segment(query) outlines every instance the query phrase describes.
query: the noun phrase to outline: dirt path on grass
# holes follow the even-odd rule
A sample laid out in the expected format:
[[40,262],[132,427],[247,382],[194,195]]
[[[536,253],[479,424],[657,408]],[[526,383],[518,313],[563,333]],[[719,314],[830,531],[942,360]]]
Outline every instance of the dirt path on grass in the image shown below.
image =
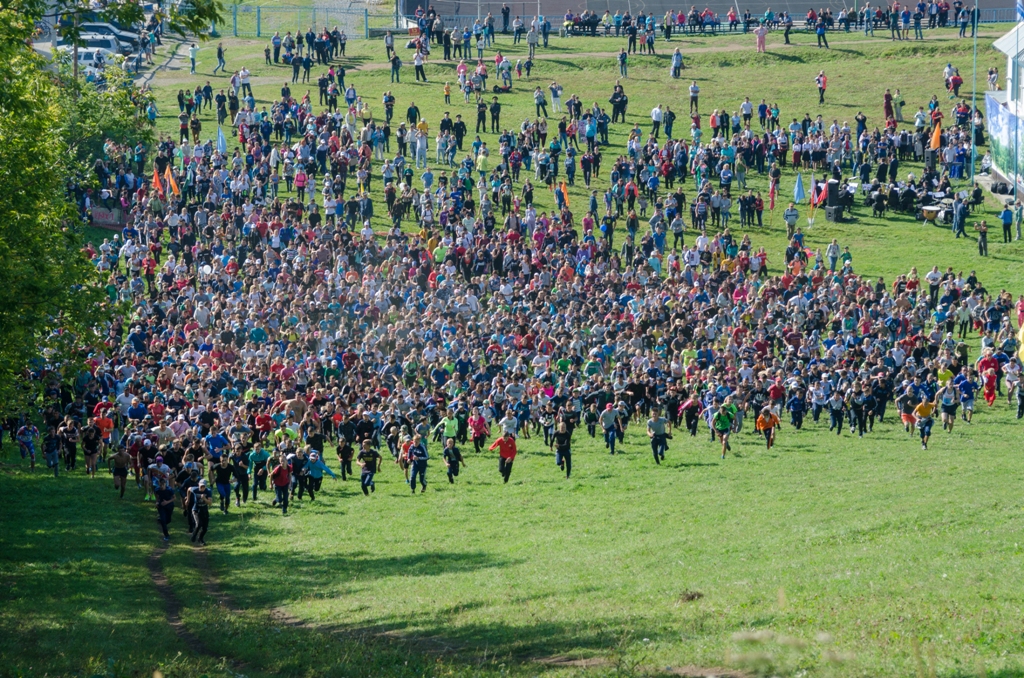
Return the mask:
[[224,657],[211,651],[200,638],[187,629],[181,617],[182,603],[177,597],[163,569],[161,559],[168,549],[167,545],[162,545],[153,550],[148,559],[147,564],[153,583],[164,604],[166,620],[181,641],[190,649],[197,654],[227,662],[231,666],[236,669],[244,668],[244,664],[229,657]]

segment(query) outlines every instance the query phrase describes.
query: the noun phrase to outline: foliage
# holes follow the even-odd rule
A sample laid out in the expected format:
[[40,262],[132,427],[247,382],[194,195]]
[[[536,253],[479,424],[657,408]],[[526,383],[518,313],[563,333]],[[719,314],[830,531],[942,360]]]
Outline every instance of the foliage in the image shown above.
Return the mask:
[[0,94],[0,223],[0,371],[0,414],[21,409],[33,396],[36,385],[23,378],[27,370],[68,364],[81,348],[97,344],[111,306],[96,283],[94,268],[80,253],[83,242],[80,213],[71,197],[87,183],[88,168],[108,137],[122,143],[151,142],[153,129],[141,112],[145,98],[125,74],[110,68],[108,88],[102,92],[74,78],[64,65],[48,72],[45,62],[25,45],[32,23],[4,6],[0,12],[0,77],[6,86]]

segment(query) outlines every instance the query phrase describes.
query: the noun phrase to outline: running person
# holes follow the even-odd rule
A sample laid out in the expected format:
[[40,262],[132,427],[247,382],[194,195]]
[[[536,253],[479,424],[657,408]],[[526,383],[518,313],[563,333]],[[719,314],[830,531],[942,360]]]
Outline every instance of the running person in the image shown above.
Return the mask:
[[509,480],[515,458],[517,454],[517,448],[513,431],[505,430],[502,436],[495,441],[488,449],[490,451],[499,450],[499,472],[502,476],[503,480],[506,485]]
[[128,469],[132,459],[124,447],[119,447],[116,453],[108,459],[108,467],[110,468],[114,478],[114,489],[120,491],[120,498],[124,497],[127,481],[128,473]]
[[81,432],[81,440],[83,452],[85,460],[86,472],[90,477],[95,478],[97,463],[103,442],[100,430],[94,423],[92,419],[88,419],[88,424]]
[[39,431],[36,426],[30,423],[26,423],[17,430],[16,437],[18,441],[21,452],[21,457],[24,461],[27,455],[30,461],[30,470],[34,471],[36,454],[35,443],[39,436]]
[[169,541],[170,537],[168,529],[173,513],[175,506],[175,494],[174,490],[170,488],[167,479],[160,478],[155,493],[155,497],[157,512],[157,519],[162,531],[164,541]]
[[219,507],[222,512],[227,514],[230,505],[231,483],[236,471],[230,463],[229,455],[226,453],[220,456],[219,463],[211,467],[210,474],[215,484],[219,497]]
[[361,476],[360,480],[363,493],[367,496],[372,492],[375,492],[375,487],[374,476],[379,470],[382,459],[380,454],[372,447],[369,439],[364,439],[358,456],[357,461],[361,467]]
[[729,438],[734,418],[731,411],[725,402],[724,402],[712,416],[711,422],[713,431],[721,442],[722,447],[721,458],[725,460],[727,451],[731,451],[731,447],[729,443]]
[[229,460],[234,473],[236,506],[239,507],[242,502],[247,503],[249,492],[249,458],[243,447],[236,447],[231,454]]
[[767,451],[774,446],[776,435],[776,429],[780,423],[779,417],[772,411],[770,407],[766,406],[761,411],[755,423],[755,427],[765,438]]
[[572,433],[569,431],[565,420],[558,423],[556,431],[551,437],[549,449],[555,449],[555,463],[561,469],[565,471],[566,479],[570,478],[572,467],[572,458],[571,447]]
[[190,498],[189,502],[195,526],[191,536],[191,542],[206,546],[205,538],[209,527],[209,508],[212,504],[212,494],[208,487],[205,479],[200,479],[195,487],[190,488],[188,492]]
[[272,504],[282,506],[282,514],[287,515],[288,502],[289,496],[289,489],[291,481],[291,472],[290,467],[287,461],[282,455],[276,458],[276,464],[271,472],[270,476],[275,492],[275,499]]
[[77,447],[81,436],[81,432],[77,423],[71,416],[67,416],[64,421],[56,431],[60,439],[62,454],[65,464],[65,470],[69,472],[75,469],[77,461]]
[[948,433],[952,433],[956,419],[957,410],[959,406],[957,389],[950,383],[948,383],[936,392],[936,401],[938,402],[940,410],[940,417],[942,421],[943,427]]
[[647,434],[649,438],[655,462],[659,465],[661,461],[665,459],[665,452],[667,449],[667,440],[671,433],[671,423],[661,415],[660,407],[655,407],[652,412],[652,416],[647,422]]
[[61,440],[57,433],[56,428],[50,426],[42,440],[42,446],[44,453],[44,458],[48,468],[52,468],[54,473],[54,477],[58,477],[59,472],[61,445]]
[[443,459],[447,469],[447,474],[450,484],[454,484],[454,478],[458,476],[460,471],[460,466],[465,466],[466,463],[461,453],[457,447],[455,439],[450,438],[445,441],[445,447],[443,451]]
[[609,403],[599,417],[599,421],[602,427],[606,444],[606,448],[610,449],[610,454],[614,456],[616,443],[621,431],[621,425],[618,414],[613,405]]
[[914,413],[917,420],[916,425],[919,431],[923,450],[927,450],[927,444],[931,434],[931,430],[933,423],[932,415],[936,407],[935,403],[930,400],[924,400],[915,407]]
[[[411,466],[410,486],[414,495],[416,491],[416,482],[418,477],[421,484],[421,494],[426,492],[427,483],[426,480],[426,474],[429,457],[426,444],[421,435],[417,434],[414,438],[408,452]],[[454,440],[454,436],[444,438],[447,440]]]

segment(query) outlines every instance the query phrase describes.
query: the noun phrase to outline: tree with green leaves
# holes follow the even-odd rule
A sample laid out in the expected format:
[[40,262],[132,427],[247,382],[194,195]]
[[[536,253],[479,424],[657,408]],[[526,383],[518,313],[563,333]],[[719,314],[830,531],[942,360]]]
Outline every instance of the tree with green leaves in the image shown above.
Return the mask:
[[[133,2],[111,3],[104,10],[93,10],[84,4],[35,0],[0,0],[0,127],[0,416],[22,410],[38,396],[41,381],[29,378],[30,372],[53,374],[51,381],[74,377],[88,351],[102,350],[115,307],[104,291],[92,263],[82,254],[84,218],[77,200],[93,179],[89,170],[109,137],[121,143],[151,143],[154,131],[144,115],[145,96],[125,75],[112,72],[103,93],[74,77],[69,68],[50,65],[30,47],[36,25],[58,17],[88,12],[100,20],[132,25],[144,18],[142,6]],[[195,0],[169,9],[166,19],[173,31],[198,33],[221,15],[220,0]],[[77,22],[58,27],[74,40]]]

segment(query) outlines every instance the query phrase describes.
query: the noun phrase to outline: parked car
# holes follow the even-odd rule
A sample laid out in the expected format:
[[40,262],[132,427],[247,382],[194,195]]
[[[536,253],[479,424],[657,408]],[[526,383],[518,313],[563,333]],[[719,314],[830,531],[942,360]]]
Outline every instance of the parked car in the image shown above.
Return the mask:
[[137,32],[127,31],[118,28],[112,24],[100,22],[85,22],[80,25],[80,30],[84,33],[88,33],[106,35],[110,35],[116,38],[121,43],[131,45],[135,51],[139,48],[140,37]]
[[[131,45],[121,43],[118,39],[111,35],[104,35],[93,33],[84,33],[80,35],[80,41],[79,46],[106,50],[113,53],[130,54],[134,51]],[[62,36],[58,41],[58,47],[65,46],[71,46],[71,41]]]
[[[84,47],[79,47],[78,54],[78,62],[79,66],[101,68],[107,65],[112,65],[116,63],[116,58],[117,54],[107,49],[102,48]],[[68,55],[69,61],[74,48],[70,45],[63,45],[56,48],[56,55]]]

